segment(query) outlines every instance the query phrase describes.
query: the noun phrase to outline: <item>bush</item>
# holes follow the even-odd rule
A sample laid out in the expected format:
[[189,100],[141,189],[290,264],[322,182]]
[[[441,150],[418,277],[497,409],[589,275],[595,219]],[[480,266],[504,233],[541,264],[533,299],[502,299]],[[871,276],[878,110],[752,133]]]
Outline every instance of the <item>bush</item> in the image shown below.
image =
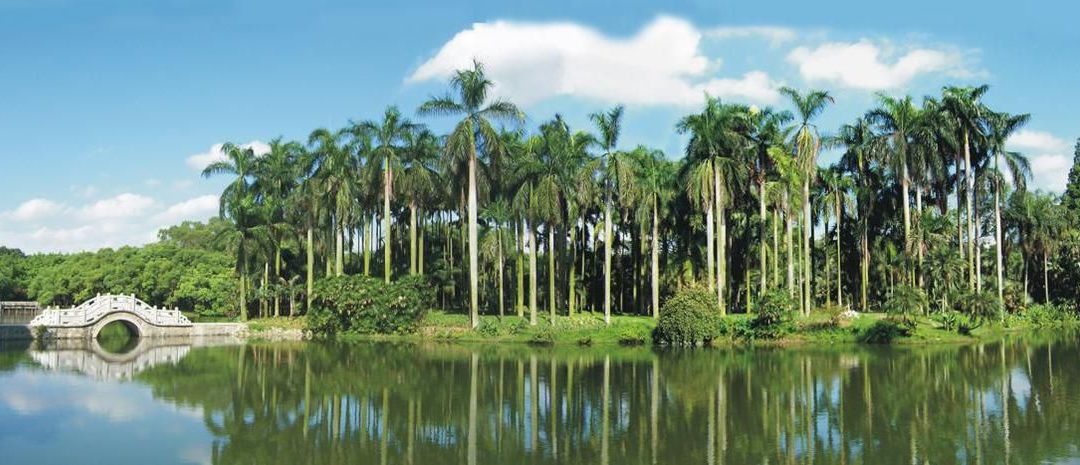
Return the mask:
[[904,337],[910,335],[910,330],[905,322],[891,318],[886,318],[877,321],[865,328],[857,329],[856,334],[856,339],[860,342],[874,344],[887,344],[899,337]]
[[619,332],[618,337],[619,344],[628,346],[643,345],[649,342],[652,337],[652,332],[647,326],[635,325],[623,327]]
[[539,327],[530,337],[528,343],[538,345],[554,345],[556,337],[554,329],[549,325]]
[[792,311],[794,304],[790,296],[784,290],[774,290],[763,294],[757,303],[755,316],[749,322],[749,331],[741,330],[743,339],[774,339],[789,331]]
[[660,319],[654,334],[655,341],[662,344],[683,345],[691,345],[706,344],[720,335],[720,320],[716,303],[716,297],[710,292],[701,288],[689,288],[681,290],[663,304],[660,314]]
[[954,307],[965,317],[957,319],[956,330],[961,334],[969,334],[974,330],[980,327],[986,322],[1000,317],[1002,308],[1001,303],[995,294],[988,291],[967,292],[955,301]]
[[341,276],[321,279],[315,283],[312,309],[307,318],[307,328],[317,335],[330,335],[338,333],[377,334],[404,334],[414,332],[423,318],[430,304],[428,300],[428,287],[421,277],[407,277],[386,285],[383,280],[362,276]]
[[882,306],[883,311],[888,314],[891,319],[904,325],[909,329],[914,329],[917,323],[914,316],[915,312],[921,308],[925,308],[928,304],[926,294],[920,289],[912,286],[904,285],[898,285],[889,294]]
[[1036,327],[1052,327],[1068,325],[1080,323],[1080,319],[1076,313],[1062,306],[1050,304],[1033,304],[1023,312],[1022,317],[1029,325]]

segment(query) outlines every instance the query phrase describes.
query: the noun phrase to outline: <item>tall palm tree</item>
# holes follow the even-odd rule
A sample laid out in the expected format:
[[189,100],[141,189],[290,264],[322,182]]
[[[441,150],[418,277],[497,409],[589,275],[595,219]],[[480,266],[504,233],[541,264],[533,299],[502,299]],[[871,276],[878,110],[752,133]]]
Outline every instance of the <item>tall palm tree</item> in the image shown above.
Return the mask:
[[634,151],[637,155],[638,171],[635,200],[639,222],[650,225],[650,253],[651,311],[653,318],[659,318],[660,271],[659,266],[660,242],[660,223],[662,216],[674,194],[675,165],[667,160],[663,152],[655,150],[640,148]]
[[835,143],[844,147],[845,151],[841,158],[841,164],[853,180],[856,203],[860,255],[860,300],[862,312],[868,311],[868,294],[870,261],[868,232],[870,224],[869,217],[874,208],[875,188],[869,165],[875,156],[876,146],[876,138],[870,124],[865,118],[859,117],[852,123],[843,125],[834,139]]
[[236,268],[239,278],[239,314],[242,321],[247,319],[246,283],[247,277],[247,263],[250,244],[254,239],[260,218],[259,208],[252,194],[251,181],[257,170],[258,157],[251,147],[244,147],[231,143],[224,143],[221,150],[226,159],[214,162],[204,168],[202,172],[203,178],[223,174],[231,175],[233,179],[226,187],[220,197],[220,216],[232,220],[233,232],[236,245]]
[[437,175],[435,166],[440,148],[439,138],[426,128],[408,133],[405,138],[402,154],[402,166],[398,173],[397,185],[401,196],[406,199],[409,211],[410,275],[423,274],[421,264],[418,240],[418,221],[419,211],[426,207],[425,203],[434,195],[436,189]]
[[[944,87],[941,102],[942,108],[955,129],[961,133],[958,139],[962,142],[964,177],[966,184],[965,194],[967,215],[967,248],[970,252],[968,264],[969,289],[976,289],[975,260],[976,255],[975,212],[975,170],[971,157],[971,148],[982,132],[982,119],[986,109],[980,100],[989,90],[989,86],[983,85],[976,87]],[[956,175],[959,181],[959,165]],[[958,188],[958,210],[960,205]]]
[[604,316],[605,323],[610,325],[611,309],[611,268],[613,235],[612,231],[613,221],[612,212],[614,191],[625,185],[622,181],[629,179],[620,176],[621,172],[629,172],[625,167],[625,163],[620,163],[621,158],[617,150],[618,139],[621,131],[624,106],[617,106],[605,112],[595,113],[589,115],[599,133],[598,141],[603,151],[601,166],[604,186],[603,235],[604,247]]
[[[334,273],[340,276],[344,274],[344,249],[343,244],[346,226],[353,209],[353,200],[359,187],[357,176],[358,170],[358,160],[343,143],[343,139],[349,134],[344,131],[332,132],[326,129],[317,129],[310,134],[308,143],[315,158],[317,167],[315,175],[318,179],[319,195],[325,198],[331,218],[331,228],[330,235],[335,243],[334,264]],[[352,134],[362,139],[364,135]]]
[[850,205],[849,193],[854,186],[852,180],[838,167],[832,167],[821,171],[820,178],[831,203],[832,211],[835,221],[835,243],[836,247],[835,266],[837,287],[836,291],[837,305],[843,307],[842,285],[843,279],[841,261],[841,227],[846,209]]
[[446,142],[446,151],[463,154],[468,160],[468,229],[469,243],[470,319],[472,328],[479,326],[478,301],[477,186],[478,156],[483,153],[491,154],[498,153],[496,146],[499,142],[498,134],[491,121],[522,122],[525,116],[513,103],[499,99],[489,100],[489,93],[494,83],[488,79],[480,62],[474,62],[472,68],[457,71],[450,81],[451,92],[441,97],[433,97],[421,105],[418,111],[421,115],[463,116],[462,120],[456,124]]
[[1007,151],[1005,148],[1008,138],[1026,124],[1031,119],[1029,114],[1012,115],[1001,113],[993,113],[987,118],[989,148],[993,155],[995,176],[994,189],[995,244],[997,289],[998,301],[1003,302],[1003,291],[1004,287],[1002,247],[1001,194],[1001,174],[999,162],[1003,157],[1011,175],[1013,187],[1022,191],[1026,186],[1026,180],[1030,175],[1031,171],[1027,159],[1019,153]]
[[803,182],[803,281],[802,306],[804,314],[808,314],[811,306],[810,279],[810,239],[812,226],[810,196],[810,185],[817,170],[816,162],[821,144],[821,138],[816,126],[813,122],[834,99],[827,91],[813,90],[802,93],[788,87],[782,87],[779,92],[790,100],[795,107],[799,121],[792,140],[794,151],[804,177]]
[[904,236],[904,252],[910,253],[912,244],[910,202],[910,190],[911,178],[909,170],[912,160],[913,151],[911,147],[913,134],[919,122],[920,111],[909,96],[898,98],[878,94],[879,107],[868,112],[867,118],[878,127],[879,135],[888,148],[888,155],[901,186],[901,203],[903,214]]
[[[298,186],[303,175],[300,171],[299,157],[303,150],[302,145],[296,142],[286,142],[277,137],[269,143],[270,151],[256,160],[255,174],[252,186],[253,190],[266,207],[268,234],[273,252],[275,282],[282,278],[282,242],[290,227],[286,217],[289,199],[292,193]],[[280,316],[280,297],[275,295],[274,300],[274,316]]]
[[[403,169],[402,159],[407,149],[405,145],[412,133],[418,130],[417,126],[401,114],[397,107],[391,105],[385,111],[382,119],[365,121],[357,125],[359,130],[369,135],[373,144],[369,166],[382,171],[383,223],[382,227],[384,258],[384,281],[389,284],[392,274],[392,218],[391,205],[394,189],[394,173]],[[411,259],[411,272],[415,272],[415,254]],[[415,209],[412,209],[412,217],[415,224]],[[411,247],[415,252],[415,237]]]

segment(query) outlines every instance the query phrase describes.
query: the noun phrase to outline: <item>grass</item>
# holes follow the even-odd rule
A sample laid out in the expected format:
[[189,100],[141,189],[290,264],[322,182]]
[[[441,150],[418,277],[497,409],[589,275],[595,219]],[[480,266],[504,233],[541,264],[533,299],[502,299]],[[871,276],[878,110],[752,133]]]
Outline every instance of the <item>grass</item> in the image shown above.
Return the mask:
[[267,318],[255,319],[247,321],[248,328],[253,332],[263,332],[277,329],[286,330],[301,330],[305,329],[305,318],[301,317],[271,317]]

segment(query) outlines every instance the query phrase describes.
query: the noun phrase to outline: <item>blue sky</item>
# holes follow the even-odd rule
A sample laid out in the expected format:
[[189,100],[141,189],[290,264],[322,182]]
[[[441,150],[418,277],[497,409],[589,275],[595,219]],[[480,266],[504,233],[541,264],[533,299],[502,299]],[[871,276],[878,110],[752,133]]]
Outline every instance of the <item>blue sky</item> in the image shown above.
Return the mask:
[[[221,141],[259,144],[278,136],[302,139],[315,127],[337,128],[350,121],[377,117],[389,103],[410,112],[429,95],[443,92],[447,73],[476,57],[486,62],[499,93],[523,104],[532,127],[559,112],[578,128],[587,125],[586,114],[622,102],[628,106],[622,145],[648,144],[679,158],[683,139],[672,128],[679,117],[694,110],[705,90],[731,101],[784,107],[774,90],[781,85],[829,89],[838,99],[820,121],[826,131],[859,115],[874,102],[873,93],[932,95],[944,84],[991,84],[988,104],[1003,111],[1032,113],[1032,121],[1012,145],[1032,158],[1037,187],[1060,190],[1080,128],[1074,84],[1080,65],[1072,50],[1080,41],[1080,29],[1073,27],[1080,8],[1064,1],[995,6],[987,2],[911,1],[884,7],[865,1],[774,2],[680,1],[449,2],[443,1],[384,2],[201,0],[0,0],[0,162],[0,244],[32,251],[83,250],[151,241],[157,228],[186,219],[205,219],[216,212],[216,195],[225,180],[201,180],[197,171]],[[444,129],[447,121],[429,120],[434,129]]]

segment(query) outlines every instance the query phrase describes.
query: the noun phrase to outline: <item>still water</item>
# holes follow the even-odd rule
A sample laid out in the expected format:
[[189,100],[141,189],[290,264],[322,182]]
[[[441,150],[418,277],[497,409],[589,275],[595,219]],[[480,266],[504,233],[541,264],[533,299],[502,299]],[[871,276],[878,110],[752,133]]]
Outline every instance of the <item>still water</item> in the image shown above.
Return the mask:
[[120,355],[95,347],[56,348],[8,347],[0,349],[0,464],[427,464],[845,464],[934,463],[1014,464],[1080,463],[1080,338],[1042,339],[1028,336],[982,345],[923,347],[860,347],[788,349],[656,351],[646,348],[548,348],[500,346],[286,343],[218,346],[138,344]]

